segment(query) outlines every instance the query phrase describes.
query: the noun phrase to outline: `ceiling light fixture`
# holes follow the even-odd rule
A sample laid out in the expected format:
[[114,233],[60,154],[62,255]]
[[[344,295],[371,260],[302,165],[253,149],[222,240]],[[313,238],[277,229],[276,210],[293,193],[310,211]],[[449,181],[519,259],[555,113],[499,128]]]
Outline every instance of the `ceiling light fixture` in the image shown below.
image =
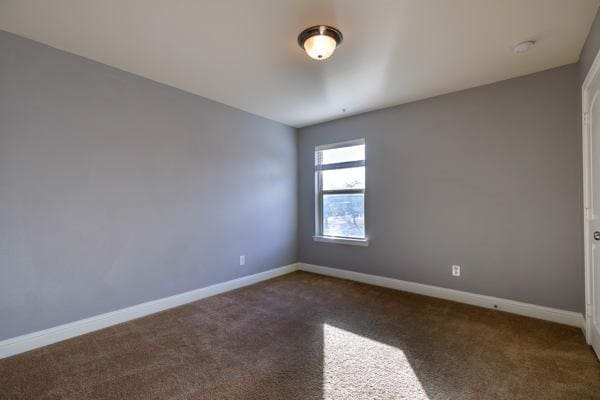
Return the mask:
[[330,57],[343,40],[343,34],[337,29],[329,26],[321,25],[317,25],[306,29],[299,34],[298,39],[298,43],[301,48],[303,48],[310,57],[316,60],[324,60]]
[[526,40],[528,41],[523,41],[515,44],[513,47],[513,52],[518,54],[527,52],[530,48],[534,46],[536,42],[532,40]]

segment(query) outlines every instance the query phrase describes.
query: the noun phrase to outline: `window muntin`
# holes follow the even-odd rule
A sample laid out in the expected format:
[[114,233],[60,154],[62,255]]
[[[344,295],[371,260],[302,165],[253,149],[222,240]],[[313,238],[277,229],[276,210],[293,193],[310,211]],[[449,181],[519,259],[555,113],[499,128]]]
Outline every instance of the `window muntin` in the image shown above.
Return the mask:
[[316,203],[316,235],[337,238],[366,239],[364,207],[365,189],[365,147],[364,138],[354,141],[316,147],[315,153]]

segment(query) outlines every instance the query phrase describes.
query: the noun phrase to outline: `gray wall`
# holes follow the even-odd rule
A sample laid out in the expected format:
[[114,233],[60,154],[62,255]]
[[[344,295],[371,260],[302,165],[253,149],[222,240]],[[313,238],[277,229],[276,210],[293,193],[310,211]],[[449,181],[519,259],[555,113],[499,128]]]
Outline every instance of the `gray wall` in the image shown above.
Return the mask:
[[[584,302],[581,206],[581,150],[576,115],[579,100],[576,64],[528,76],[301,129],[299,135],[299,261],[456,289],[573,311],[582,311]],[[367,181],[366,222],[371,244],[367,248],[315,242],[311,238],[314,228],[314,146],[366,137]],[[462,264],[462,276],[456,279],[451,276],[451,264]]]
[[[297,247],[296,133],[295,129],[0,31],[0,340],[295,262]],[[239,267],[240,254],[247,256],[247,266]]]

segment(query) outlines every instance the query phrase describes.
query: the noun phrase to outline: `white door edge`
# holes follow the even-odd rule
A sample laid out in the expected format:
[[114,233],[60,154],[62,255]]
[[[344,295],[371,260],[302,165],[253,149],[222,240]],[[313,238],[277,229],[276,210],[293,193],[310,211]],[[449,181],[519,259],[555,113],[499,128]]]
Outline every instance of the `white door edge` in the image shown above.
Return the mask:
[[592,321],[594,309],[593,299],[592,264],[592,249],[590,243],[590,222],[592,218],[591,211],[592,204],[591,199],[592,178],[591,171],[592,167],[591,150],[590,109],[593,99],[590,98],[590,88],[596,77],[600,78],[600,50],[594,60],[582,85],[582,130],[583,174],[583,212],[585,279],[585,327],[584,332],[587,343],[591,345],[595,342],[593,339],[594,334]]

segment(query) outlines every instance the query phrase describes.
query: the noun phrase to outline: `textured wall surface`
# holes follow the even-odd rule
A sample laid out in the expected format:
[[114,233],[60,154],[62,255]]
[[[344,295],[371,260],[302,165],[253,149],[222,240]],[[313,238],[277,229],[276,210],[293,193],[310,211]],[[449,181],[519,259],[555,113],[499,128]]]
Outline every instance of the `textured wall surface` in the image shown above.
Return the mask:
[[[286,126],[0,31],[0,340],[295,262],[297,246],[296,130]],[[246,267],[240,267],[238,258],[246,254]]]
[[[301,129],[299,135],[299,261],[456,289],[568,310],[582,311],[584,302],[581,204],[581,151],[576,114],[579,100],[576,64],[519,78]],[[367,168],[366,224],[371,243],[367,248],[314,242],[314,146],[365,137]],[[462,276],[456,279],[451,276],[451,264],[462,264]]]

